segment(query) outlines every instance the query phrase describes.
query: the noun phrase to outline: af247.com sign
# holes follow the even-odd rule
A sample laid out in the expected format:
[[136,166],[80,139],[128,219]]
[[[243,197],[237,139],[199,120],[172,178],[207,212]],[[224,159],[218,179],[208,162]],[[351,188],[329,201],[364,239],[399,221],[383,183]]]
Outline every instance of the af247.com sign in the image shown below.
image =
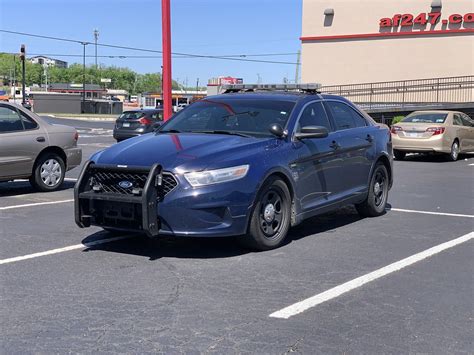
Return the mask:
[[412,14],[396,14],[391,18],[384,18],[380,19],[380,27],[391,27],[406,26],[421,25],[423,26],[427,24],[435,25],[441,21],[443,25],[451,24],[474,23],[474,13],[467,13],[464,15],[458,14],[454,14],[450,15],[447,19],[441,19],[441,12],[433,12],[431,13],[421,13],[416,17]]

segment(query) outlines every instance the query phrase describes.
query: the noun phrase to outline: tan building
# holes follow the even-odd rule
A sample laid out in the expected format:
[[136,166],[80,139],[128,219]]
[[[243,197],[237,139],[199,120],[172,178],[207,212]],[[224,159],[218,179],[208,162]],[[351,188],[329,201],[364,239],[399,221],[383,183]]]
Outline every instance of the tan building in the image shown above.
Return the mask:
[[324,85],[380,82],[400,80],[474,75],[474,0],[303,0],[302,55],[302,83],[317,82]]

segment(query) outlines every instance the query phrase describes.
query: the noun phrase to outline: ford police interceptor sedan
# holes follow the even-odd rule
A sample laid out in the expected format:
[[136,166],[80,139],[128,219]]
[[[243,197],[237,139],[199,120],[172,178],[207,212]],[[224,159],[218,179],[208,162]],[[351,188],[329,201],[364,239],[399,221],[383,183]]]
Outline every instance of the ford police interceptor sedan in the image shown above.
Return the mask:
[[362,216],[377,216],[384,213],[389,189],[392,184],[392,148],[389,128],[376,123],[366,114],[342,97],[320,94],[315,91],[243,92],[235,89],[236,92],[208,97],[196,102],[179,112],[156,132],[127,140],[95,154],[85,165],[75,188],[75,221],[81,227],[100,226],[108,230],[142,232],[149,236],[170,235],[181,237],[237,236],[247,246],[260,251],[280,246],[287,235],[289,228],[312,216],[353,203]]

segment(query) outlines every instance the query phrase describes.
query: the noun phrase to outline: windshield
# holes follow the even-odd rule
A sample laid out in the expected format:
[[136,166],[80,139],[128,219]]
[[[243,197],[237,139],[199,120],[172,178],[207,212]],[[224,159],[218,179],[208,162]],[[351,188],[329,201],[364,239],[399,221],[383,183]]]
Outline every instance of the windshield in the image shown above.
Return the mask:
[[444,123],[447,116],[447,114],[443,113],[429,113],[424,114],[416,114],[408,116],[401,121],[401,122],[422,123]]
[[159,132],[184,132],[207,133],[225,133],[246,135],[253,136],[271,136],[269,129],[271,124],[278,123],[284,128],[295,103],[288,101],[264,100],[260,99],[238,100],[234,99],[222,100],[203,99],[194,103],[176,114],[172,119],[162,126]]

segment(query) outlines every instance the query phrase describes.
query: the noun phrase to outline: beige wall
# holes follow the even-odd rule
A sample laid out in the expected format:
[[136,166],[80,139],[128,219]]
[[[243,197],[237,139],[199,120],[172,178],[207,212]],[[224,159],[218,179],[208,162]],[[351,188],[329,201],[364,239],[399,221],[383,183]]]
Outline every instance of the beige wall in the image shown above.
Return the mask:
[[[357,83],[455,76],[474,75],[474,32],[459,34],[424,35],[408,37],[327,40],[302,41],[302,82],[318,82],[324,85]],[[387,17],[391,18],[395,14],[411,13],[415,16],[422,12],[431,13],[431,0],[369,0],[365,1],[347,0],[303,0],[303,20],[302,37],[363,34],[380,32],[379,22],[381,18]],[[441,19],[447,19],[449,15],[457,13],[462,14],[474,12],[474,0],[442,0]],[[324,9],[333,8],[335,12],[331,26],[325,25]],[[460,27],[446,26],[440,22],[433,28],[428,24],[424,30],[456,29]],[[473,23],[461,26],[460,28],[474,27]]]

